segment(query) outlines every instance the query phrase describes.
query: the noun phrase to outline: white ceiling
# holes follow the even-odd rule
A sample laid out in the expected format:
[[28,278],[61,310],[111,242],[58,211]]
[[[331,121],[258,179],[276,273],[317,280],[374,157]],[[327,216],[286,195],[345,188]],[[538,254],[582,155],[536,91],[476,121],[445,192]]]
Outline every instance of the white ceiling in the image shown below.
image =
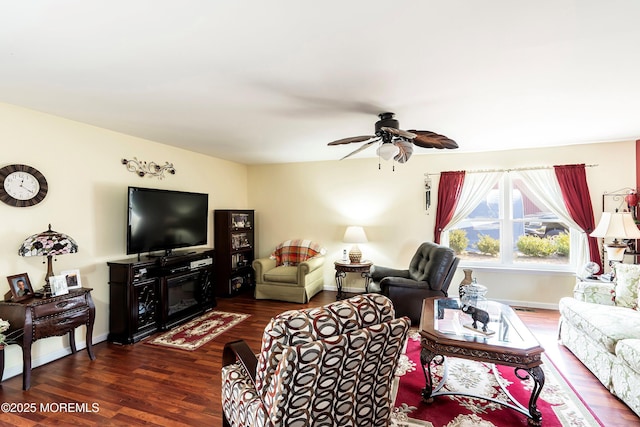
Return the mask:
[[[359,145],[327,147],[328,141],[372,133],[378,112],[394,111],[402,129],[430,130],[457,140],[461,151],[480,151],[639,139],[640,131],[640,0],[428,0],[398,1],[369,0],[315,1],[295,0],[0,0],[0,102],[13,104],[234,161],[250,164],[339,159]],[[415,155],[434,151],[417,148]],[[374,148],[361,155],[375,156]]]

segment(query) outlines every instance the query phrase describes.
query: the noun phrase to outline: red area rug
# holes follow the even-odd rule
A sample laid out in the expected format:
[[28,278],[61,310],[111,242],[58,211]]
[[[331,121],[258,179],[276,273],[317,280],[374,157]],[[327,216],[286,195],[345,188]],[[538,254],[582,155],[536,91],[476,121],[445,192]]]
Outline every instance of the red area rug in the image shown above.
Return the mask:
[[148,344],[163,346],[191,351],[195,350],[249,317],[249,314],[240,314],[213,310],[187,323],[172,329],[160,335],[145,342]]
[[[421,391],[425,385],[425,379],[420,363],[420,347],[419,334],[413,330],[408,340],[406,354],[402,356],[397,373],[399,377],[397,384],[393,425],[400,427],[459,427],[528,426],[527,416],[509,408],[486,400],[461,396],[437,396],[432,403],[423,403],[421,397]],[[577,427],[603,426],[588,409],[549,360],[543,354],[543,368],[545,375],[545,383],[537,403],[538,410],[542,413],[542,427],[568,426]],[[442,391],[462,391],[478,395],[489,396],[503,401],[507,399],[499,386],[491,365],[457,358],[448,358],[448,377]],[[502,366],[498,366],[499,376],[509,393],[527,408],[533,381],[529,379],[523,381],[515,376],[514,368]],[[431,364],[436,385],[442,377],[444,368]]]

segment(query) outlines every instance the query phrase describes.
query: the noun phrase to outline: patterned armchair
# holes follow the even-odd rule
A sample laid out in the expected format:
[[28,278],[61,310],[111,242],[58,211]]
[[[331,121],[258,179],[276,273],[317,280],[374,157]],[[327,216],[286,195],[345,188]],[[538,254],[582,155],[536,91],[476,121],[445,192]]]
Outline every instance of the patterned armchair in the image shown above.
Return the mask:
[[278,245],[270,257],[253,260],[252,266],[255,272],[256,282],[255,299],[270,299],[290,302],[305,303],[324,288],[324,274],[323,270],[325,249],[310,240],[297,239],[284,241]]
[[408,318],[395,319],[395,311],[390,300],[381,294],[365,294],[317,308],[287,311],[275,317],[265,328],[260,352],[256,357],[243,340],[226,344],[223,355],[222,382],[222,404],[225,426],[254,426],[311,425],[319,424],[327,426],[388,426],[394,404],[391,393],[394,374],[400,355],[404,347],[410,323]]

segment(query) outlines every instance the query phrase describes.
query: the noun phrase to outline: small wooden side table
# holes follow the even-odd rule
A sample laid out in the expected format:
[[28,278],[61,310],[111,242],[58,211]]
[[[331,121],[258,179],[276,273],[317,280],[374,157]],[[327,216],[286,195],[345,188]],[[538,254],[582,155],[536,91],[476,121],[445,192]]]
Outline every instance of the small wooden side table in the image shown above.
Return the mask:
[[[95,316],[95,307],[91,297],[91,288],[81,288],[79,289],[71,289],[68,294],[45,298],[31,298],[16,302],[0,302],[0,318],[10,321],[10,327],[7,333],[19,330],[23,333],[14,341],[22,348],[23,356],[23,390],[28,390],[30,386],[31,372],[31,347],[33,342],[39,339],[55,336],[62,336],[68,334],[72,353],[77,353],[74,332],[78,326],[86,325],[86,347],[90,359],[95,360],[92,344],[92,335]],[[4,369],[4,351],[2,351],[0,365],[0,379],[1,381]]]
[[345,296],[342,290],[345,278],[347,273],[360,273],[364,280],[365,292],[368,292],[368,288],[371,281],[370,269],[373,264],[371,261],[362,261],[359,263],[352,263],[348,261],[335,261],[334,263],[336,272],[335,274],[335,278],[337,289],[337,299],[343,299]]

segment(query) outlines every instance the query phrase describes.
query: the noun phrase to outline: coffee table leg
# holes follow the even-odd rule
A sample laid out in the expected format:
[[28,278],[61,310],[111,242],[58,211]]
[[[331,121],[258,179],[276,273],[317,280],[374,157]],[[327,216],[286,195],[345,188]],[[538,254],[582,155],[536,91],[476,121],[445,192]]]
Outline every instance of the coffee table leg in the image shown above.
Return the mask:
[[431,361],[438,355],[423,347],[420,354],[420,360],[425,378],[425,387],[422,391],[422,397],[423,401],[430,403],[433,401],[432,395],[433,391],[433,380],[431,372]]
[[[530,425],[539,426],[541,425],[542,417],[541,413],[537,408],[537,401],[545,382],[545,377],[544,372],[541,366],[537,366],[529,369],[517,368],[516,367],[515,374],[519,379],[523,380],[530,376],[534,382],[531,393],[528,410],[529,410],[529,417],[528,421]],[[520,375],[519,371],[526,371],[528,375]]]

